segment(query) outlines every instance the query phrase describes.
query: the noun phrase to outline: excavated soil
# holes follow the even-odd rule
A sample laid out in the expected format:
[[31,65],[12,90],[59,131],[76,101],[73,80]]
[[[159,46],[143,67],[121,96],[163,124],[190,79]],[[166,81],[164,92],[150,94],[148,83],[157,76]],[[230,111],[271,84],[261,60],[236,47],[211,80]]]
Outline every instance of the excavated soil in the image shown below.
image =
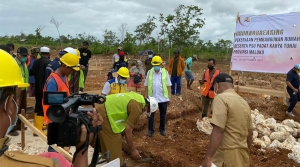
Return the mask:
[[[127,145],[123,141],[125,162],[129,167],[176,167],[184,166],[193,167],[200,166],[205,156],[209,141],[209,135],[199,132],[196,126],[197,119],[201,119],[201,106],[200,93],[198,81],[202,75],[203,70],[206,68],[206,61],[194,62],[193,69],[196,78],[191,91],[185,88],[186,83],[184,77],[182,80],[183,88],[181,97],[175,96],[171,98],[171,104],[168,108],[166,130],[167,136],[163,137],[158,133],[159,119],[158,112],[155,117],[155,132],[152,138],[147,137],[147,116],[142,116],[133,133],[135,146],[140,151],[143,158],[151,157],[153,159],[149,162],[143,162],[139,160],[132,160],[129,155]],[[289,159],[287,155],[290,151],[282,149],[278,152],[270,149],[263,152],[257,146],[253,146],[250,151],[251,167],[285,167],[300,166],[300,165]],[[272,97],[268,101],[264,99],[262,95],[258,95],[247,93],[239,93],[249,104],[252,110],[256,108],[267,117],[273,117],[279,122],[288,118],[285,113],[287,107],[282,104],[282,99],[277,97]],[[246,86],[282,90],[285,79],[285,75],[275,74],[251,73],[232,72],[235,79],[239,78],[240,84]],[[101,90],[106,80],[106,75],[112,66],[109,56],[101,57],[94,56],[91,65],[99,65],[100,61],[103,69],[100,76],[99,71],[90,71],[86,83],[85,91],[96,90]],[[217,68],[224,72],[229,73],[229,62],[224,62],[217,64]],[[300,122],[300,107],[298,104],[293,112],[297,115],[294,120]]]

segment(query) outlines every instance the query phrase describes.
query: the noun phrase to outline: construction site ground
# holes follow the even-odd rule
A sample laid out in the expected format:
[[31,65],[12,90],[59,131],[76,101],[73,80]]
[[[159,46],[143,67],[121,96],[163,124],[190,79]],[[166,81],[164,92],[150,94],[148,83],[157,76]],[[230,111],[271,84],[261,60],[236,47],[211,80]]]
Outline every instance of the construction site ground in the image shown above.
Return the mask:
[[[198,80],[202,77],[202,74],[207,65],[206,60],[193,62],[193,72],[195,75],[195,81],[192,86],[193,90],[187,90],[185,78],[182,78],[182,92],[181,96],[172,96],[171,101],[167,113],[166,136],[161,136],[158,131],[159,121],[159,113],[155,114],[155,132],[152,138],[147,136],[148,119],[146,115],[142,115],[138,124],[133,131],[134,141],[136,148],[140,151],[142,158],[152,157],[151,162],[143,162],[140,160],[134,160],[130,157],[128,148],[125,141],[123,143],[125,162],[129,167],[175,167],[180,166],[199,167],[204,159],[209,142],[209,136],[197,129],[196,123],[198,119],[201,120],[201,112],[202,108],[201,101],[201,97]],[[271,96],[270,100],[266,100],[264,95],[260,95],[248,93],[239,93],[249,104],[252,109],[257,109],[266,117],[270,117],[274,118],[279,122],[290,117],[285,114],[287,107],[282,102],[282,97]],[[282,149],[278,152],[272,149],[262,152],[258,146],[253,146],[250,151],[251,167],[287,167],[300,166],[299,164],[289,159],[287,155],[290,151]],[[285,82],[285,75],[279,74],[249,73],[240,73],[232,71],[232,75],[237,80],[239,74],[240,85],[251,87],[269,89],[282,90]],[[90,68],[97,65],[101,71],[90,70],[87,78],[85,91],[96,93],[100,93],[106,80],[106,75],[112,66],[111,56],[94,56],[90,63]],[[217,62],[216,68],[224,72],[228,73],[230,69],[230,61]],[[300,123],[300,105],[297,105],[294,110],[296,117],[291,118]]]

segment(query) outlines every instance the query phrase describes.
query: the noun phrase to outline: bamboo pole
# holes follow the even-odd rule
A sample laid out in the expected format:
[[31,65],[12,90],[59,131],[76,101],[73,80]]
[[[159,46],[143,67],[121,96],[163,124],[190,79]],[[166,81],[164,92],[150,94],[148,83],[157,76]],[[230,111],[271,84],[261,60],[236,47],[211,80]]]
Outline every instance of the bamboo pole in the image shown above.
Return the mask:
[[[25,147],[25,126],[23,122],[21,120],[21,145],[23,151]],[[25,110],[23,109],[21,109],[21,112],[22,116],[25,116]]]

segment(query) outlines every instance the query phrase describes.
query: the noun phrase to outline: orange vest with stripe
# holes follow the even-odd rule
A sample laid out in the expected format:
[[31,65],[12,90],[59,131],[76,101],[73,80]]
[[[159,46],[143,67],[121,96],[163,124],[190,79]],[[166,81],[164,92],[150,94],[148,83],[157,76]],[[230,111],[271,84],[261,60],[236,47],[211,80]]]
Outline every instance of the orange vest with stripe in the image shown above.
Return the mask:
[[[29,67],[31,62],[31,58],[33,58],[29,55],[28,57],[27,55],[27,67]],[[37,57],[36,60],[38,59]]]
[[213,90],[210,90],[210,88],[214,85],[212,85],[214,78],[221,72],[218,70],[216,70],[213,75],[211,79],[210,78],[210,74],[208,68],[205,73],[204,79],[207,81],[203,83],[205,84],[202,87],[202,95],[206,97],[208,95],[209,98],[214,98],[215,96],[215,94]]
[[[45,86],[44,84],[43,95],[46,90],[46,86],[48,81],[52,78],[54,79],[57,85],[57,91],[60,92],[67,92],[67,96],[70,96],[69,84],[68,83],[68,79],[65,75],[65,81],[66,81],[65,83],[62,79],[57,73],[53,72],[52,72],[49,77],[48,76]],[[43,100],[43,105],[44,119],[44,123],[49,124],[51,122],[48,118],[46,113],[48,108],[51,106],[47,105],[44,105],[44,97]]]

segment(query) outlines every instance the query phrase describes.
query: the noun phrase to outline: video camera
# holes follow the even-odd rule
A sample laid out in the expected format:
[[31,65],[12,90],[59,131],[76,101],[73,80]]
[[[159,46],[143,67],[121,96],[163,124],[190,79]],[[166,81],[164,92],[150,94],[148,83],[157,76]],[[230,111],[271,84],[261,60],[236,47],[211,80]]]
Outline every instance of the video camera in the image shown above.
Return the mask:
[[[79,143],[80,137],[80,133],[81,125],[84,124],[87,128],[88,132],[91,132],[94,127],[93,126],[87,112],[92,112],[94,108],[83,108],[79,106],[84,105],[91,105],[94,107],[94,103],[102,104],[106,101],[106,97],[102,96],[90,94],[73,94],[67,98],[67,92],[50,92],[48,91],[44,93],[44,105],[50,105],[47,111],[47,116],[50,120],[52,122],[48,124],[48,136],[47,134],[48,141],[48,145],[56,144],[62,147],[75,146]],[[99,132],[101,130],[101,126],[97,127]]]

